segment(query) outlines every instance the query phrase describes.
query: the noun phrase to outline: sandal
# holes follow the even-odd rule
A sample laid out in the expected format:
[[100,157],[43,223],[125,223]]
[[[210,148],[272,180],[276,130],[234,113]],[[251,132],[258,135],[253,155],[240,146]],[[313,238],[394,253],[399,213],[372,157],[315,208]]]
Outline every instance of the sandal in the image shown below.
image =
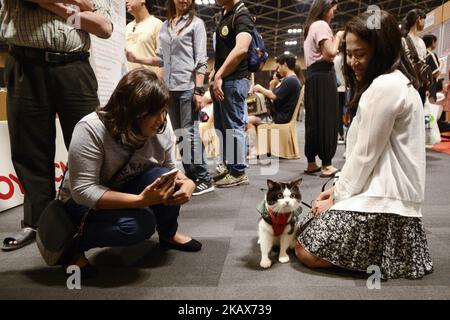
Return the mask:
[[330,178],[335,176],[337,172],[338,174],[339,170],[340,169],[336,169],[336,170],[329,174],[320,174],[320,177],[325,178]]
[[317,173],[321,171],[321,169],[319,166],[318,168],[311,170],[304,170],[304,173],[307,174],[312,174]]
[[[30,227],[25,227],[10,236],[6,237],[3,242],[2,250],[5,251],[12,251],[23,247],[31,243],[35,240],[36,236],[36,230]],[[12,242],[17,240],[17,244],[13,243],[9,243]]]

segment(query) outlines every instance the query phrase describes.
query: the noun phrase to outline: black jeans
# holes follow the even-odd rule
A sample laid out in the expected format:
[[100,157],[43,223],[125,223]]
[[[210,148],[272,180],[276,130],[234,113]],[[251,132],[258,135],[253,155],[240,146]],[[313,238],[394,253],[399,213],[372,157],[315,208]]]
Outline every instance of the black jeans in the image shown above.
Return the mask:
[[88,60],[81,60],[63,64],[53,64],[29,60],[9,55],[6,60],[5,73],[5,81],[7,88],[7,112],[12,160],[17,175],[25,191],[23,225],[35,227],[42,211],[51,199],[55,198],[55,168],[54,164],[56,131],[55,124],[55,116],[58,115],[63,133],[65,145],[68,150],[75,124],[84,116],[94,111],[99,104],[97,93],[97,80]]

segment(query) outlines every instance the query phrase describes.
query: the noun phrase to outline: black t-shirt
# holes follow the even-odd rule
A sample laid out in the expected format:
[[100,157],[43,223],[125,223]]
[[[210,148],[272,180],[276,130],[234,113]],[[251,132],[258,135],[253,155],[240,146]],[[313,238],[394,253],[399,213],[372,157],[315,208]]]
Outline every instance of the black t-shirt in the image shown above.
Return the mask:
[[288,123],[291,119],[297,103],[299,98],[301,88],[301,84],[299,80],[296,75],[294,75],[283,78],[281,83],[279,87],[273,89],[272,91],[277,97],[273,103],[274,110],[271,115],[274,122],[278,124]]
[[[222,10],[222,16],[215,33],[216,40],[215,57],[215,70],[218,71],[225,61],[227,57],[236,45],[236,36],[240,33],[245,32],[250,34],[254,27],[254,24],[247,9],[242,9],[237,13],[234,20],[234,24],[232,23],[236,9],[244,2],[240,1],[236,4],[224,15]],[[232,73],[226,76],[223,80],[232,80],[246,78],[249,76],[247,59],[245,56],[244,58]],[[234,25],[234,30],[231,25]]]

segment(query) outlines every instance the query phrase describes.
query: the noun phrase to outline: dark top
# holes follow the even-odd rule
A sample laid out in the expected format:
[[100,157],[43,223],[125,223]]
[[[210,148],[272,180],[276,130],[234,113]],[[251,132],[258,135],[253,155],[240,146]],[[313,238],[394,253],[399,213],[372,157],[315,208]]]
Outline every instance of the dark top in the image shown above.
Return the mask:
[[[215,62],[215,70],[218,71],[225,61],[227,57],[236,45],[236,35],[243,32],[251,33],[254,27],[254,24],[249,14],[248,10],[240,10],[236,15],[234,22],[234,30],[232,27],[232,23],[233,17],[238,6],[241,5],[242,1],[240,1],[236,4],[224,16],[224,9],[222,12],[222,16],[215,33],[216,35]],[[247,58],[245,57],[231,74],[227,75],[223,80],[232,80],[246,78],[249,76]]]
[[[426,61],[429,66],[431,67],[433,73],[434,72],[438,69],[439,69],[439,59],[436,53],[429,52],[426,57]],[[434,60],[433,58],[434,55]],[[437,62],[438,64],[435,63]]]
[[291,119],[300,95],[301,88],[301,84],[299,80],[296,75],[293,75],[288,77],[283,78],[281,83],[278,87],[273,89],[272,92],[278,97],[274,100],[273,105],[272,118],[275,123],[279,124],[288,123]]

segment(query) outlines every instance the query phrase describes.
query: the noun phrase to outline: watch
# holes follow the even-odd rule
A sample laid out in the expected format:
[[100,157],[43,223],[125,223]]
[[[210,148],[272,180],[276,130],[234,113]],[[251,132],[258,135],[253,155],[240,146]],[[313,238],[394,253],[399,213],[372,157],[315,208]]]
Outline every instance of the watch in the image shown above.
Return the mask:
[[205,88],[202,86],[197,86],[194,88],[194,92],[195,94],[203,96],[205,93]]

